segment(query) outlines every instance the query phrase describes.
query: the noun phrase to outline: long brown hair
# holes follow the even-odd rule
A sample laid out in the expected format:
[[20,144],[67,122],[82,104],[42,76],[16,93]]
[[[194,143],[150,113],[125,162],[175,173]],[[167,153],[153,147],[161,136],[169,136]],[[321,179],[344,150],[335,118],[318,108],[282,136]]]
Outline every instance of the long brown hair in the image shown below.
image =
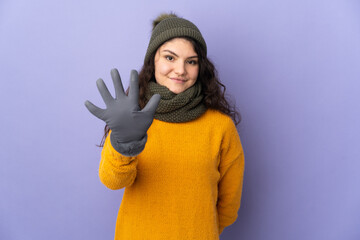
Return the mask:
[[[237,126],[241,121],[241,115],[237,110],[234,104],[230,104],[226,97],[226,87],[219,80],[217,71],[213,63],[207,58],[204,49],[196,41],[191,38],[187,37],[181,37],[191,42],[193,46],[195,51],[198,55],[199,67],[199,72],[197,81],[201,81],[202,85],[202,89],[204,96],[203,102],[207,108],[217,110],[231,117]],[[144,64],[139,74],[139,105],[141,109],[145,107],[147,100],[145,97],[146,92],[150,81],[156,81],[154,76],[155,70],[154,58],[157,51],[154,51],[147,61]],[[106,124],[104,130],[104,135],[99,146],[102,147],[110,129]],[[129,88],[126,92],[128,93]]]

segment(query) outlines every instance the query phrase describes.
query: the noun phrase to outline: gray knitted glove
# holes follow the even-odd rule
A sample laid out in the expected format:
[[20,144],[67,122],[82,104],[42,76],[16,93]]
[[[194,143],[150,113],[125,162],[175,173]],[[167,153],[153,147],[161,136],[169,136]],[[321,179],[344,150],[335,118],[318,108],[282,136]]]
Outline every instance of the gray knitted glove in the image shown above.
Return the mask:
[[129,93],[127,97],[124,91],[120,76],[117,69],[112,69],[111,74],[115,90],[116,98],[114,99],[111,95],[104,82],[101,78],[97,80],[97,87],[106,105],[106,109],[102,109],[96,106],[89,101],[85,101],[85,105],[91,113],[106,123],[112,131],[110,135],[111,143],[115,150],[126,156],[136,156],[144,149],[147,138],[147,131],[152,123],[155,112],[160,100],[160,94],[155,94],[141,111],[138,104],[139,93],[138,76],[137,70],[131,70],[130,85]]

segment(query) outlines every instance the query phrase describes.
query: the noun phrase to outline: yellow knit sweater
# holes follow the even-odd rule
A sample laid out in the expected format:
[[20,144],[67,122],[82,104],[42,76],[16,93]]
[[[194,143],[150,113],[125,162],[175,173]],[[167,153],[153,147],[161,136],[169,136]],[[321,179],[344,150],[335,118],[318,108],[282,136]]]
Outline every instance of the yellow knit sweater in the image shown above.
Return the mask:
[[103,148],[99,171],[99,177],[103,184],[111,189],[119,189],[125,187],[124,193],[117,219],[115,234],[115,239],[128,240],[161,240],[182,240],[186,239],[197,240],[214,240],[219,239],[219,235],[225,227],[230,225],[236,220],[241,198],[244,167],[244,156],[242,146],[235,126],[231,118],[217,111],[209,109],[198,119],[185,123],[171,123],[160,121],[155,119],[148,131],[148,139],[144,151],[135,157],[127,157],[120,154],[112,147],[108,135]]

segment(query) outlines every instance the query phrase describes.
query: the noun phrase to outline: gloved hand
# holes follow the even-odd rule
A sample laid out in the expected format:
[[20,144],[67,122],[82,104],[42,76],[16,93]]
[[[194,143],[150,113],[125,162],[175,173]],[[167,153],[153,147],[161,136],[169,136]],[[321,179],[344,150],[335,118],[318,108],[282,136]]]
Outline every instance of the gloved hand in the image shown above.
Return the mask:
[[106,105],[106,109],[102,109],[96,106],[89,101],[85,101],[85,105],[90,112],[101,120],[105,121],[111,130],[110,138],[112,146],[120,153],[127,156],[133,156],[139,154],[144,149],[147,138],[147,131],[152,123],[155,112],[160,100],[160,94],[155,94],[141,111],[138,102],[139,95],[138,74],[136,70],[131,70],[130,85],[129,93],[127,97],[124,91],[120,76],[117,69],[112,69],[111,74],[115,90],[116,98],[114,99],[111,95],[104,82],[101,78],[97,80],[97,87]]

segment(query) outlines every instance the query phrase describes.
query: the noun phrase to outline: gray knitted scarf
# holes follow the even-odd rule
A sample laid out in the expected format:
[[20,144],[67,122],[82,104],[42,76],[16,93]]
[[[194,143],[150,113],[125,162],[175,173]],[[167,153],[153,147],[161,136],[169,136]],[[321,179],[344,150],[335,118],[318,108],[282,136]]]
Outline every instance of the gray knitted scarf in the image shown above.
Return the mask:
[[206,107],[202,102],[204,96],[203,95],[201,89],[201,85],[200,81],[196,81],[196,82],[193,86],[178,94],[173,93],[167,88],[152,81],[149,82],[147,93],[146,91],[145,96],[147,101],[155,94],[160,94],[161,99],[155,113],[154,118],[162,121],[175,123],[186,122],[193,120],[199,117],[206,111]]

